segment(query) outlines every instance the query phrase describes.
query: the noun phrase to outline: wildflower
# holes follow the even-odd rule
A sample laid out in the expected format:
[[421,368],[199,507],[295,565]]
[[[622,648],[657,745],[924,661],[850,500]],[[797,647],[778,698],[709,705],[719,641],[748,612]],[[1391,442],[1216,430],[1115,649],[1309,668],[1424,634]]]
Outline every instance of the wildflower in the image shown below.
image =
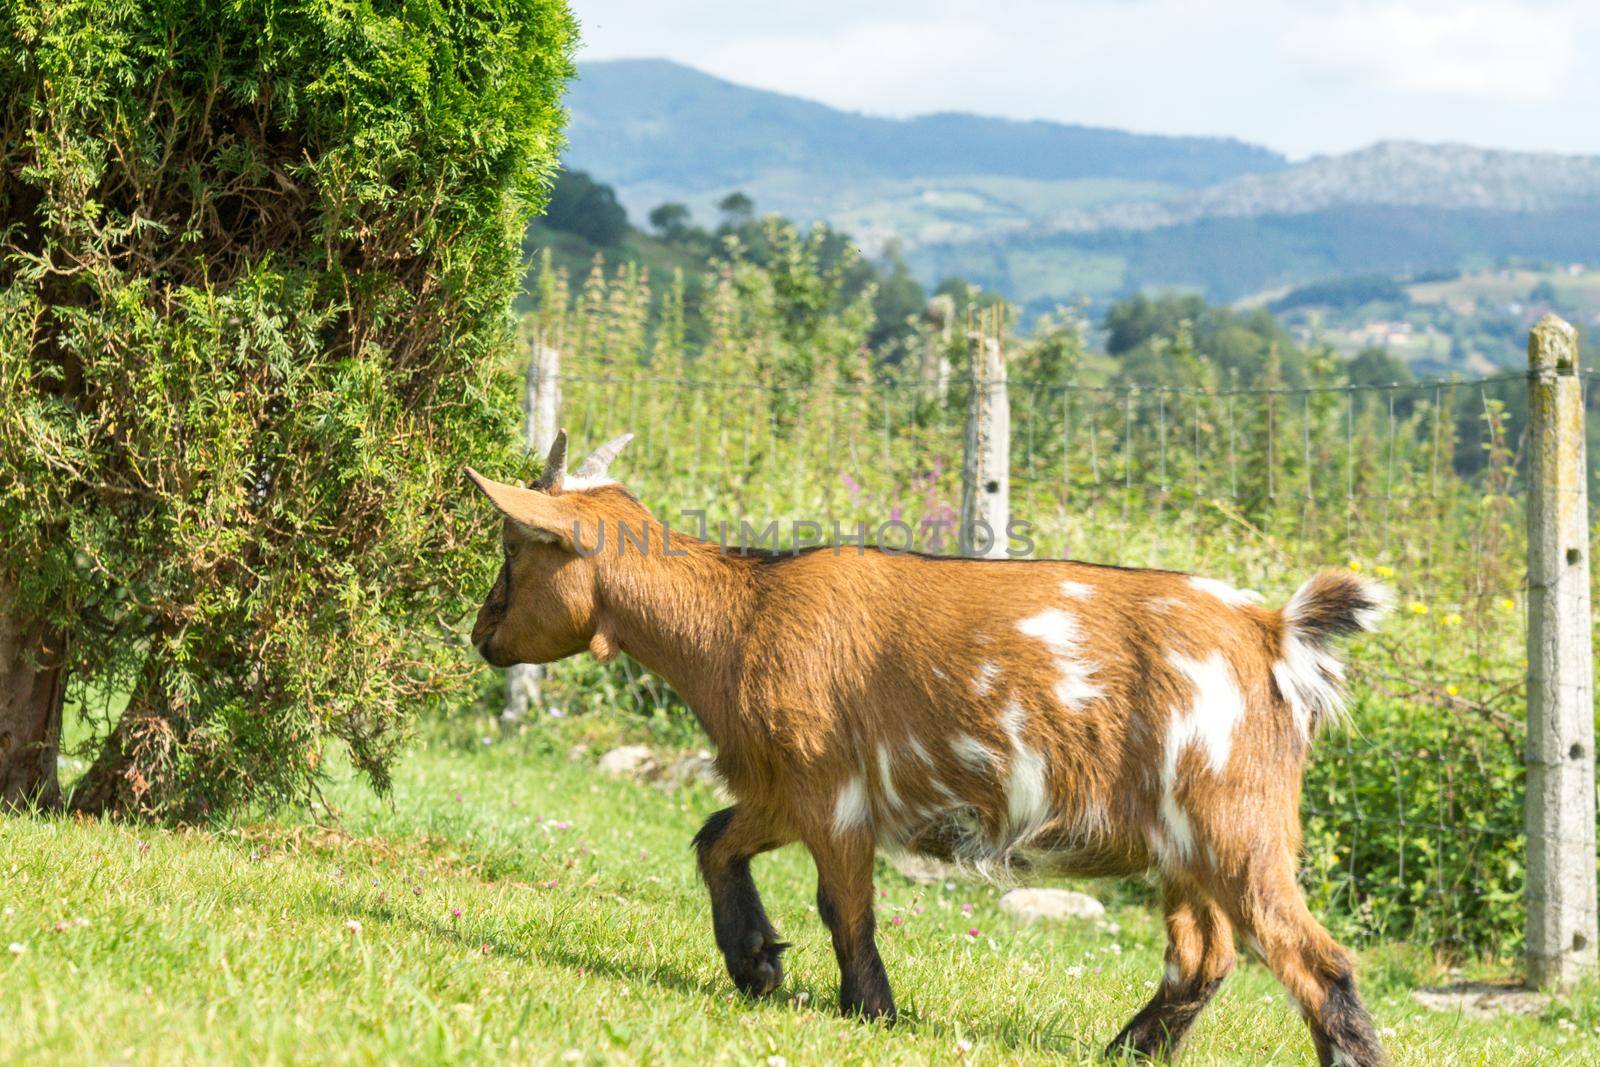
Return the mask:
[[787,1067],[787,1061],[784,1056],[775,1054],[768,1057],[765,1062],[768,1067]]
[[481,944],[480,949],[482,955],[487,956],[492,955],[492,946],[486,942]]
[[562,1062],[578,1063],[582,1058],[582,1052],[575,1048],[564,1050],[561,1058]]
[[1379,1029],[1378,1036],[1385,1039],[1393,1039],[1397,1034],[1395,1027],[1384,1027]]
[[964,1056],[972,1050],[972,1043],[968,1040],[963,1038],[956,1041],[954,1047],[955,1053],[959,1056]]
[[13,956],[20,956],[26,952],[26,945],[19,942],[13,942],[9,944],[9,950]]
[[896,914],[891,920],[891,925],[898,927],[904,925],[904,916]]
[[1351,559],[1348,563],[1348,568],[1353,572],[1360,573],[1363,569],[1363,564],[1358,560]]
[[1065,974],[1069,977],[1075,978],[1083,976],[1084,968],[1080,965],[1073,965],[1066,968]]
[[1393,577],[1395,573],[1394,569],[1388,566],[1382,564],[1375,566],[1374,571],[1378,577],[1387,579]]
[[1516,607],[1515,601],[1509,597],[1505,597],[1500,602],[1500,607],[1506,611],[1514,611]]
[[969,902],[963,902],[961,905],[961,911],[964,916],[970,916],[973,912],[973,905]]
[[423,890],[421,885],[413,885],[412,890],[414,896],[418,896],[422,895]]
[[360,921],[352,918],[347,920],[344,925],[347,932],[353,935],[361,933],[362,925]]
[[967,933],[967,937],[973,940],[978,939],[981,935],[980,929],[973,927],[968,929]]
[[1448,627],[1460,626],[1463,620],[1460,614],[1451,612],[1442,618],[1442,624]]
[[452,919],[460,919],[463,914],[461,907],[451,907],[450,914]]
[[794,997],[795,1002],[800,1005],[803,1005],[809,1002],[810,996],[808,992],[802,990],[796,993]]
[[1450,684],[1445,687],[1446,694],[1453,697],[1459,695],[1459,687],[1453,684]]
[[1409,604],[1408,609],[1413,615],[1422,616],[1428,614],[1428,606],[1424,603],[1418,601],[1414,601]]

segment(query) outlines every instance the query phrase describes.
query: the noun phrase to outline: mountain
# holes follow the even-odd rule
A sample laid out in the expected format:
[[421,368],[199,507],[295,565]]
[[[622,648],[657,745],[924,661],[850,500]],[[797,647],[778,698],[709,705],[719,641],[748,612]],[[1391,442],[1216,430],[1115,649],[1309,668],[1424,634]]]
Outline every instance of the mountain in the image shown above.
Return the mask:
[[950,113],[901,120],[850,113],[787,95],[742,87],[667,60],[633,59],[585,63],[569,89],[568,164],[611,184],[635,218],[667,199],[686,202],[703,213],[721,196],[740,189],[762,208],[801,218],[834,218],[843,209],[860,218],[879,200],[922,199],[937,216],[941,192],[954,199],[955,212],[983,213],[981,201],[994,199],[1000,215],[1027,215],[1041,203],[1074,207],[1208,186],[1227,179],[1280,170],[1287,161],[1272,151],[1231,139],[1157,136],[1039,121],[1027,122]]
[[1144,288],[1171,287],[1200,291],[1213,300],[1231,300],[1258,290],[1345,275],[1484,265],[1513,257],[1545,261],[1594,260],[1600,244],[1600,159],[1396,141],[1292,164],[1273,151],[1231,139],[1153,136],[1091,127],[946,114],[896,120],[847,112],[782,94],[742,87],[664,60],[621,60],[584,64],[569,96],[572,118],[567,162],[612,185],[636,220],[664,201],[684,201],[702,221],[714,221],[717,201],[736,189],[750,196],[759,208],[803,220],[823,219],[855,235],[870,254],[894,239],[925,282],[956,273],[1038,311],[1085,295],[1096,302]]
[[1461,211],[1536,213],[1580,209],[1600,198],[1600,158],[1483,149],[1462,145],[1391,141],[1339,156],[1320,156],[1273,173],[1249,175],[1152,203],[1112,205],[1060,220],[1060,229],[1149,229],[1184,224],[1207,218],[1302,214],[1354,207],[1393,207]]

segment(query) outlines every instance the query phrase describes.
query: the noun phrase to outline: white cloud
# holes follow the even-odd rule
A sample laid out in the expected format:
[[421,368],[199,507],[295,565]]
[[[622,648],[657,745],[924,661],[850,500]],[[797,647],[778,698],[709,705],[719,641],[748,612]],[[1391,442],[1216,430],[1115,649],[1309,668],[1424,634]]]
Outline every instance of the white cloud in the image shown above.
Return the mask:
[[1458,4],[1431,10],[1421,5],[1387,1],[1342,3],[1337,11],[1309,16],[1293,25],[1283,39],[1287,54],[1313,67],[1368,82],[1380,88],[1405,93],[1452,94],[1510,100],[1555,100],[1568,82],[1576,60],[1574,9],[1539,9],[1506,0]]
[[1159,132],[1238,136],[1298,155],[1345,150],[1387,138],[1466,142],[1513,148],[1600,152],[1600,126],[1591,115],[1600,94],[1600,65],[1579,59],[1600,54],[1600,0],[922,0],[823,0],[783,5],[734,0],[571,0],[584,25],[585,57],[666,56],[738,82],[816,99],[835,106],[883,114],[958,110]]

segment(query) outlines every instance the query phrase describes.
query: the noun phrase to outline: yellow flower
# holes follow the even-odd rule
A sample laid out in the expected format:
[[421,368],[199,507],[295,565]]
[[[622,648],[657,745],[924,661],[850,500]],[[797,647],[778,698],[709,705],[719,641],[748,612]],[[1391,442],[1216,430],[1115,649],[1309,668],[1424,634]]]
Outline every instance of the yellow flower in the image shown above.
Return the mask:
[[1408,609],[1411,613],[1419,616],[1426,615],[1429,609],[1427,605],[1421,602],[1414,601],[1409,604]]
[[1445,687],[1445,692],[1452,697],[1459,695],[1459,689],[1456,685],[1452,684]]
[[1442,622],[1444,626],[1459,626],[1463,621],[1461,615],[1454,613],[1450,613],[1443,617]]
[[1353,572],[1360,572],[1363,568],[1363,564],[1358,560],[1350,560],[1347,567]]
[[1387,579],[1394,577],[1395,571],[1391,567],[1384,565],[1377,565],[1374,569],[1377,576]]
[[1514,611],[1516,607],[1515,601],[1512,598],[1509,597],[1501,599],[1500,606],[1504,611]]

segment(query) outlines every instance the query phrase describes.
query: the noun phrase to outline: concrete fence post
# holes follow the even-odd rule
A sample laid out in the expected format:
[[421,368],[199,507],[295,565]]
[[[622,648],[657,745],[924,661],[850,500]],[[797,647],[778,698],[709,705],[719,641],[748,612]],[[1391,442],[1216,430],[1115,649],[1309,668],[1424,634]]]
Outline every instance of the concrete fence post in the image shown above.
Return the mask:
[[948,294],[939,294],[929,299],[924,312],[925,329],[919,376],[921,399],[924,403],[933,403],[943,406],[947,401],[951,367],[948,353],[955,321],[955,302]]
[[1576,330],[1562,319],[1548,314],[1532,329],[1529,345],[1530,480],[1528,503],[1528,715],[1526,821],[1527,851],[1526,982],[1536,988],[1566,989],[1596,966],[1596,788],[1584,406]]
[[[533,343],[525,381],[524,402],[524,439],[528,448],[542,458],[546,454],[559,429],[560,391],[560,355],[558,350],[536,339]],[[543,667],[536,664],[519,664],[508,669],[506,703],[500,717],[502,727],[511,728],[522,722],[530,710],[540,707]]]
[[1009,515],[1009,472],[1010,420],[1005,359],[998,327],[992,332],[979,328],[968,333],[972,383],[967,412],[964,455],[960,547],[962,555],[1005,558]]

